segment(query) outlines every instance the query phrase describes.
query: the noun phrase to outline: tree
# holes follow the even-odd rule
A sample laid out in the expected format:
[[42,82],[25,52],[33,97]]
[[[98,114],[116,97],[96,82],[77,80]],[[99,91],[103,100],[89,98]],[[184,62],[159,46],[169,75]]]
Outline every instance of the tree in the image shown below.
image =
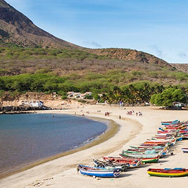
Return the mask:
[[166,89],[160,94],[156,94],[152,95],[150,102],[153,104],[157,105],[158,106],[172,106],[173,104],[173,102],[180,102],[185,103],[186,101],[186,96],[184,92],[181,89],[169,88],[167,89]]
[[0,96],[1,102],[1,106],[3,106],[3,98],[5,94],[6,93],[2,90],[0,90]]

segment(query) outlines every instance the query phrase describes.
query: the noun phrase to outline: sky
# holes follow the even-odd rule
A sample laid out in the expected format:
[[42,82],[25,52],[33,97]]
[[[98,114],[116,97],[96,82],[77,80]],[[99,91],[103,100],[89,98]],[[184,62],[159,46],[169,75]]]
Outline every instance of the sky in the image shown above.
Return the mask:
[[133,49],[154,55],[170,63],[188,63],[188,0],[4,0],[9,4],[29,18],[35,25],[59,38],[83,47],[94,48],[120,48]]

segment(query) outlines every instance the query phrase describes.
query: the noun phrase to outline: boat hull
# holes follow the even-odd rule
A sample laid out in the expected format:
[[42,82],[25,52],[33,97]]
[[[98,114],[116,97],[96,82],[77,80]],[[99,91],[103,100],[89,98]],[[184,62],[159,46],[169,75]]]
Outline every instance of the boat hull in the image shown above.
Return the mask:
[[81,174],[84,175],[96,177],[107,178],[113,178],[113,177],[115,178],[119,176],[121,172],[119,169],[110,170],[102,168],[92,167],[85,166],[81,165],[78,165],[78,168]]
[[188,148],[182,148],[183,153],[188,153]]
[[159,159],[159,157],[147,158],[143,158],[129,157],[122,154],[119,155],[126,159],[130,159],[128,158],[133,159],[138,160],[136,159],[140,160],[141,159],[142,160],[142,164],[149,163],[157,163]]
[[166,177],[178,177],[187,176],[188,174],[188,169],[180,170],[171,169],[167,170],[163,169],[148,169],[148,171],[147,171],[150,176]]
[[109,162],[112,163],[119,164],[124,165],[122,164],[127,164],[129,165],[128,168],[132,168],[140,166],[142,163],[142,159],[127,158],[121,157],[123,158],[119,157],[103,157],[104,160]]

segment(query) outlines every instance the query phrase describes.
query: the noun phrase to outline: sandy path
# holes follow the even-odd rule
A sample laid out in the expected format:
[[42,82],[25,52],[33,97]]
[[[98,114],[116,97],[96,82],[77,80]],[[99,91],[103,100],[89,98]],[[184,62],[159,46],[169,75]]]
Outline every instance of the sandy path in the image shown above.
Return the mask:
[[[26,188],[41,187],[60,188],[64,187],[69,188],[85,188],[83,187],[91,188],[95,188],[98,186],[106,188],[116,187],[121,188],[138,188],[151,187],[156,188],[160,186],[164,187],[184,187],[187,183],[188,177],[178,178],[168,178],[150,177],[147,173],[147,169],[150,167],[158,167],[162,168],[169,167],[184,167],[188,168],[187,159],[188,161],[188,155],[181,152],[181,147],[188,147],[188,141],[184,141],[178,142],[172,149],[175,151],[173,156],[170,155],[160,160],[159,163],[148,165],[122,173],[120,177],[115,179],[113,178],[97,180],[91,177],[87,177],[77,173],[75,166],[78,164],[93,164],[91,159],[109,155],[118,156],[122,149],[126,149],[131,145],[138,145],[155,134],[159,126],[161,121],[164,121],[178,119],[184,121],[188,119],[188,111],[170,111],[158,110],[157,108],[145,107],[129,107],[125,109],[120,109],[119,107],[99,106],[96,105],[80,107],[67,110],[56,111],[56,113],[80,114],[85,114],[86,116],[95,117],[110,118],[121,125],[120,131],[115,136],[104,142],[98,145],[88,149],[39,165],[33,168],[6,178],[1,180],[0,181],[0,187],[5,188]],[[126,114],[128,110],[134,110],[133,115],[128,115]],[[105,117],[104,114],[106,111],[111,112],[110,117]],[[143,116],[136,116],[135,114],[140,111],[142,112]],[[122,119],[119,119],[119,115],[121,115]]]

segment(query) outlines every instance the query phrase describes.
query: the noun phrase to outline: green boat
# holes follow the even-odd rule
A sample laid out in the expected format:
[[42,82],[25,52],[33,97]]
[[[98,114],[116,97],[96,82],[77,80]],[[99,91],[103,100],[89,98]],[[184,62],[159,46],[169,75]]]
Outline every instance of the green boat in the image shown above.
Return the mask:
[[147,157],[145,158],[141,157],[133,157],[127,156],[123,154],[120,154],[120,156],[126,159],[128,159],[132,158],[133,159],[134,158],[135,160],[138,159],[142,159],[142,162],[143,164],[148,163],[157,163],[160,157],[159,156],[155,157],[150,157],[152,158]]

